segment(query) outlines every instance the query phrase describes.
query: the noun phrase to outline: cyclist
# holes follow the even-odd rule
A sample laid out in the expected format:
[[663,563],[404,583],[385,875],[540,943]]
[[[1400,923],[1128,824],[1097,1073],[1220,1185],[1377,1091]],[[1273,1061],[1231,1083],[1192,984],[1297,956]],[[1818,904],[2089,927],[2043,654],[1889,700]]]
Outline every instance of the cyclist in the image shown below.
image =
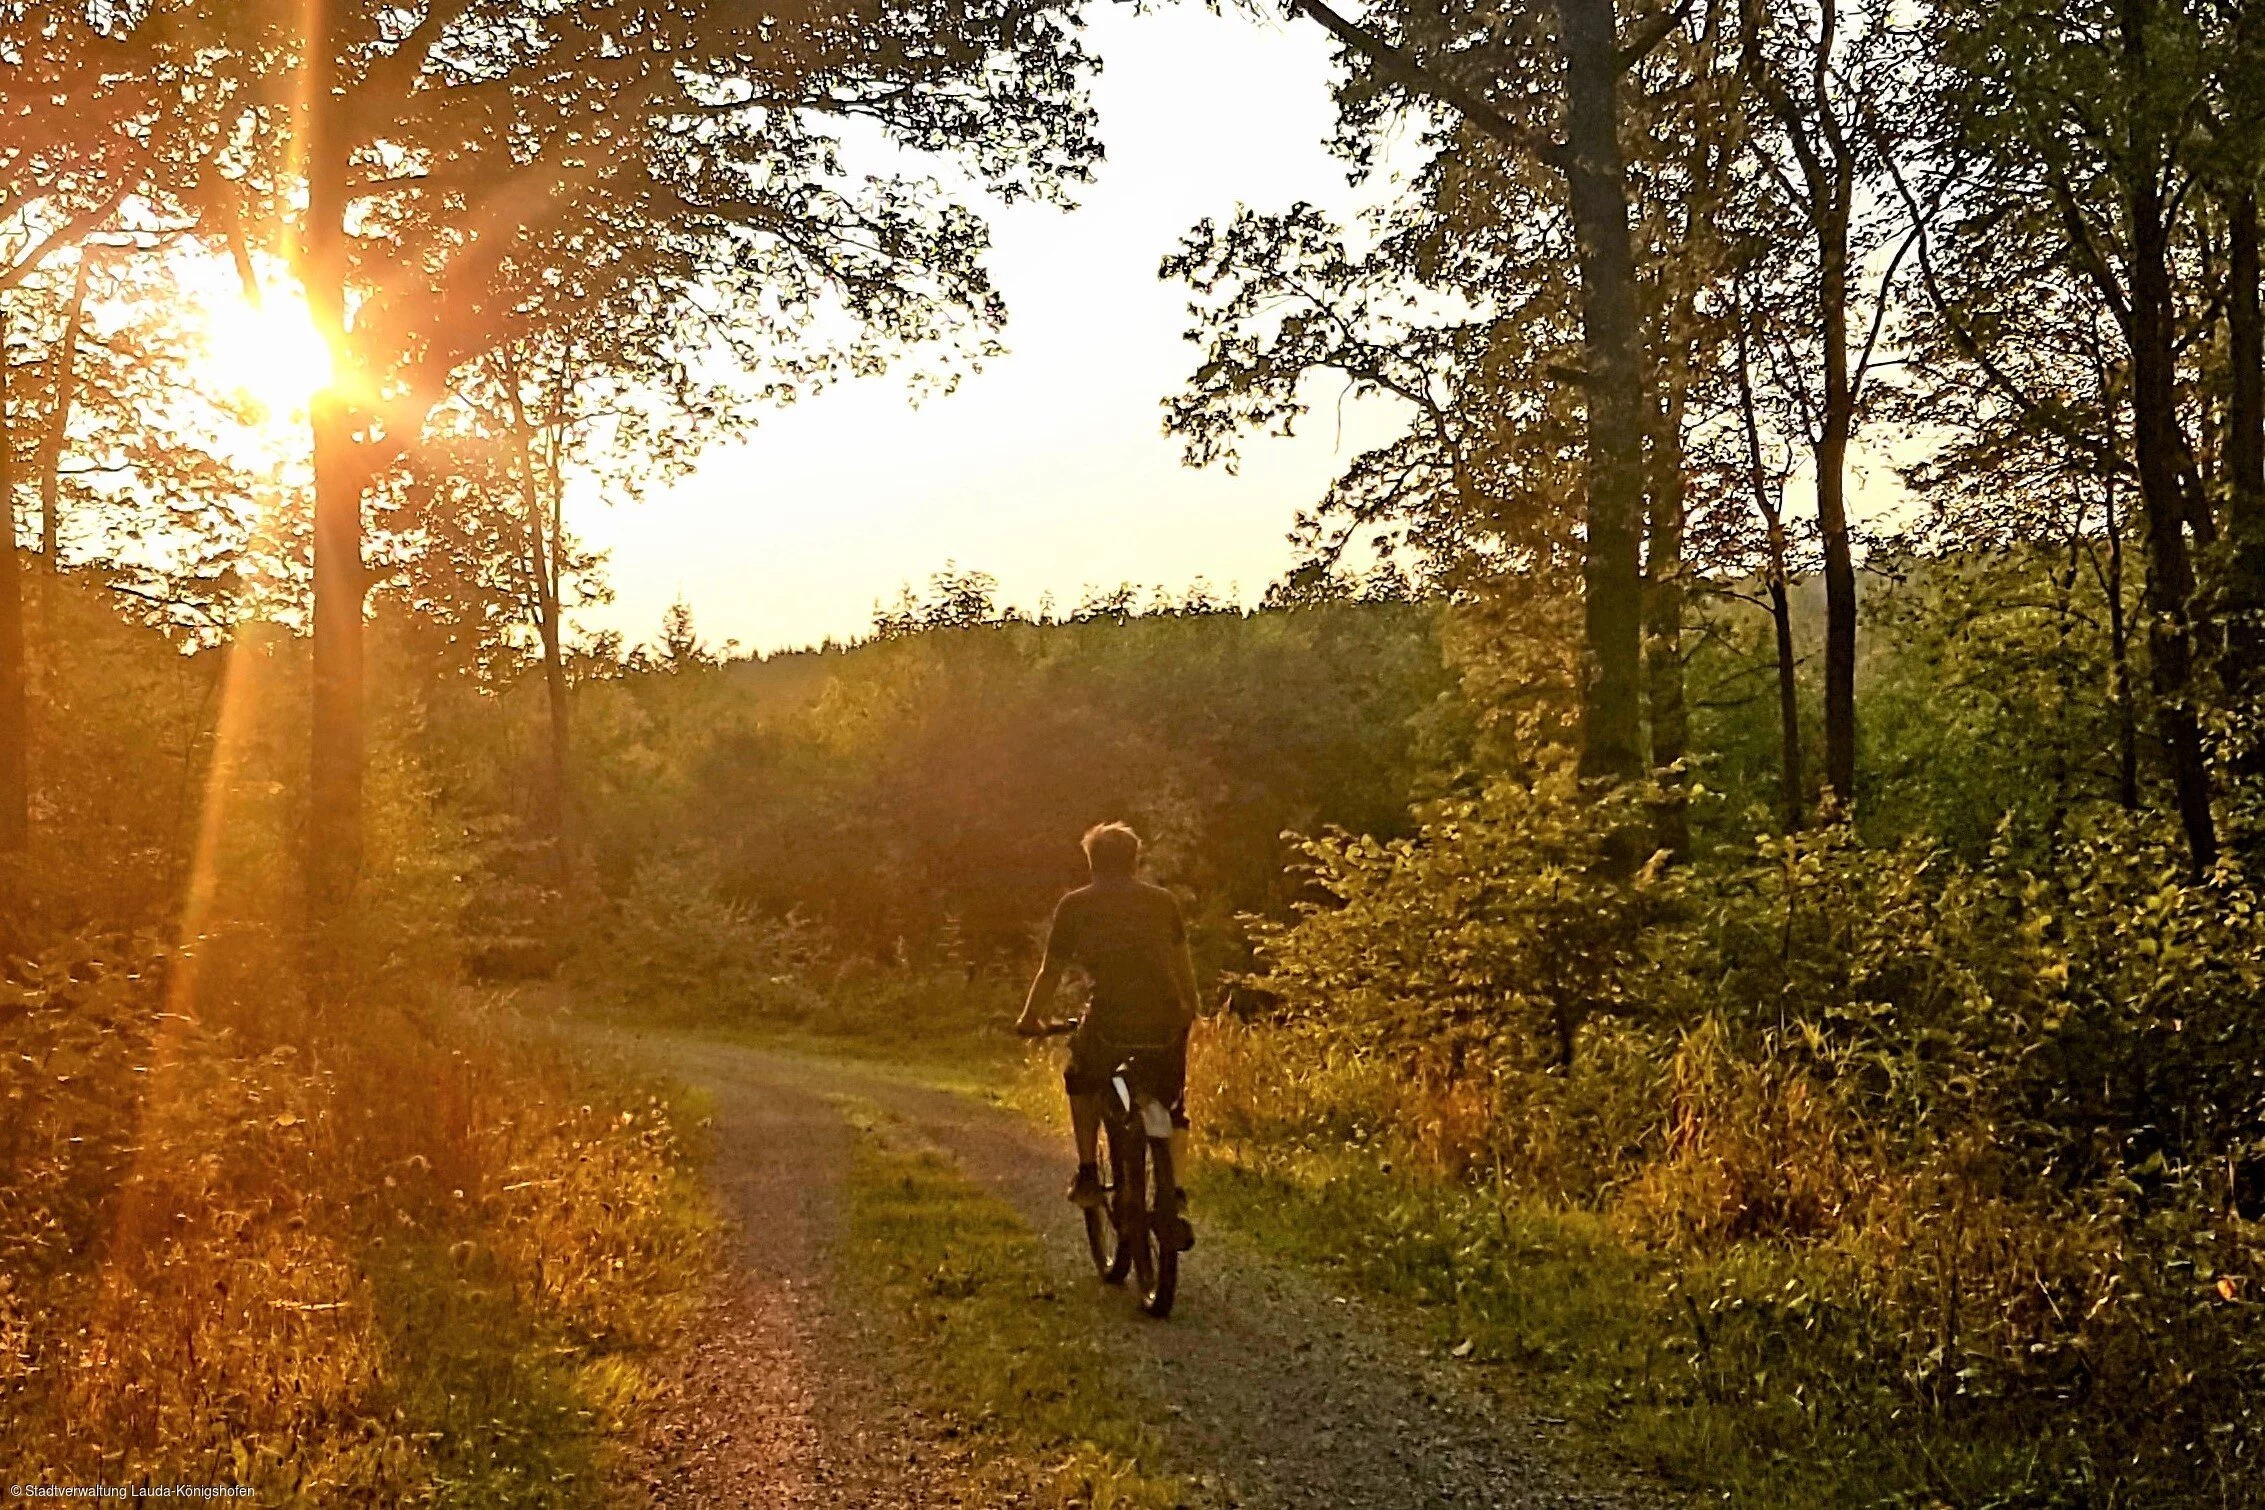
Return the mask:
[[[1172,1115],[1173,1168],[1185,1170],[1185,1094],[1187,1035],[1196,1011],[1196,985],[1181,911],[1171,892],[1137,878],[1142,840],[1123,822],[1098,824],[1081,838],[1092,881],[1062,898],[1054,914],[1042,963],[1014,1029],[1023,1034],[1044,1031],[1043,1010],[1052,1000],[1064,971],[1074,963],[1090,977],[1092,992],[1090,1007],[1073,1037],[1064,1082],[1071,1110],[1078,1166],[1067,1196],[1077,1206],[1094,1209],[1104,1200],[1097,1164],[1101,1101],[1110,1074],[1135,1050],[1143,1050],[1150,1083],[1144,1089],[1166,1101]],[[1175,1192],[1181,1211],[1174,1212],[1174,1241],[1184,1250],[1194,1238],[1184,1218],[1184,1192]]]

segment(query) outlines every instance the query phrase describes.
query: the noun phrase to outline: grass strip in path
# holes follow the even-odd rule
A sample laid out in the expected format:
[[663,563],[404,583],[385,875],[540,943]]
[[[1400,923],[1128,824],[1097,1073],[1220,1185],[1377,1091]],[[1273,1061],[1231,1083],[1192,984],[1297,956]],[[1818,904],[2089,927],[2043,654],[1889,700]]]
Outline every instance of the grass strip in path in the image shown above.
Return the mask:
[[903,1381],[925,1406],[992,1456],[1024,1463],[1043,1502],[1102,1510],[1156,1510],[1205,1502],[1198,1487],[1159,1468],[1165,1407],[1110,1350],[1096,1309],[1102,1298],[1059,1283],[1039,1238],[1004,1201],[981,1189],[945,1158],[867,1108],[851,1108],[858,1135],[849,1184],[848,1242],[842,1259],[847,1292],[873,1296],[875,1313],[903,1354]]

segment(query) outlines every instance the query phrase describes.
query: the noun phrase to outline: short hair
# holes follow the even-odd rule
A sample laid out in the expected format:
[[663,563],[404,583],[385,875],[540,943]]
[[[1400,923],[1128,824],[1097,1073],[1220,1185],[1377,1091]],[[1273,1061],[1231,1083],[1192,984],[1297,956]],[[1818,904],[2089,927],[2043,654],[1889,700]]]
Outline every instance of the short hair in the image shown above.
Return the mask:
[[1142,842],[1136,833],[1124,823],[1113,821],[1094,826],[1083,835],[1081,842],[1091,869],[1096,875],[1129,876],[1134,872],[1142,850]]

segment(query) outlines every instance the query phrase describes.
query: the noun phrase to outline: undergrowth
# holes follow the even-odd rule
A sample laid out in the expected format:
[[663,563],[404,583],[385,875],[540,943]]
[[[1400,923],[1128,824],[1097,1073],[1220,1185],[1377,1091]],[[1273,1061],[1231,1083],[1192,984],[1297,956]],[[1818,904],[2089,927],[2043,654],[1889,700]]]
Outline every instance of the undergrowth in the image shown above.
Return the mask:
[[1630,1246],[1598,1218],[1347,1161],[1213,1144],[1198,1158],[1192,1186],[1197,1207],[1276,1254],[1330,1272],[1341,1285],[1413,1305],[1436,1343],[1474,1368],[1507,1368],[1509,1390],[1538,1410],[1580,1422],[1634,1465],[1745,1507],[1878,1504],[1887,1485],[1911,1485],[1907,1503],[2005,1504],[1963,1492],[1973,1481],[2021,1480],[2038,1444],[2019,1438],[1917,1428],[1889,1407],[1874,1414],[1844,1409],[1805,1352],[1830,1317],[1831,1272],[1781,1254],[1742,1253],[1727,1261],[1689,1263]]
[[706,1224],[671,1107],[654,1092],[591,1072],[475,1003],[378,995],[298,1016],[287,1042],[272,1033],[289,1014],[266,1001],[257,1031],[229,1020],[228,997],[261,979],[273,960],[208,941],[196,1007],[165,988],[193,966],[178,950],[141,940],[80,936],[10,968],[0,1007],[0,1170],[0,1472],[24,1484],[208,1483],[245,1485],[270,1502],[599,1504],[604,1500],[609,1437],[639,1405],[644,1354],[668,1334],[706,1259]]
[[948,961],[876,960],[842,950],[820,930],[795,917],[771,918],[727,900],[701,865],[655,860],[638,868],[623,896],[589,901],[590,913],[579,925],[589,938],[570,955],[562,978],[576,1007],[626,1025],[664,1027],[771,1045],[803,1044],[862,1057],[932,1062],[1002,1062],[1012,1056],[1014,1041],[1003,1033],[1021,1003],[1013,983],[994,972],[976,972]]
[[[2049,1507],[2252,1503],[2241,1427],[2221,1429],[2190,1450],[2160,1426],[2205,1410],[2242,1422],[2253,1412],[2240,1363],[2249,1260],[2206,1257],[2242,1240],[2238,1221],[2177,1235],[2156,1220],[2144,1247],[2106,1226],[2056,1222],[2008,1201],[1913,1185],[1871,1195],[1866,1220],[1804,1231],[1776,1201],[1777,1225],[1728,1235],[1659,1216],[1712,1202],[1744,1212],[1788,1188],[1826,1189],[1835,1178],[1794,1118],[1777,1123],[1741,1107],[1733,1126],[1769,1150],[1727,1148],[1718,1129],[1703,1161],[1670,1144],[1603,1198],[1581,1201],[1477,1158],[1452,1135],[1464,1113],[1452,1092],[1360,1058],[1327,1061],[1280,1028],[1209,1021],[1199,1030],[1191,1068],[1195,1203],[1269,1250],[1331,1272],[1340,1283],[1411,1305],[1441,1347],[1475,1366],[1505,1366],[1514,1394],[1594,1430],[1633,1463],[1732,1504],[1791,1509],[1822,1505]],[[1552,1113],[1574,1122],[1585,1096],[1576,1083]]]

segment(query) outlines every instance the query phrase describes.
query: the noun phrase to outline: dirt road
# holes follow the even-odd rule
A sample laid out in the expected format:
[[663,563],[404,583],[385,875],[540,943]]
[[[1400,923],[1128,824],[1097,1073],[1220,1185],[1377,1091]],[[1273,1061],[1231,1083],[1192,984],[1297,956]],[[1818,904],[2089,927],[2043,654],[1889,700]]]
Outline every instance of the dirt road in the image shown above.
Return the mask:
[[1028,1487],[894,1391],[874,1319],[830,1284],[829,1251],[839,1232],[852,1135],[844,1099],[880,1107],[1004,1199],[1044,1238],[1064,1292],[1092,1296],[1082,1315],[1156,1396],[1173,1402],[1164,1468],[1203,1486],[1206,1500],[1261,1510],[1412,1510],[1416,1507],[1626,1507],[1669,1503],[1656,1492],[1571,1463],[1559,1424],[1486,1398],[1469,1370],[1427,1353],[1386,1319],[1208,1229],[1184,1273],[1178,1309],[1165,1324],[1142,1319],[1121,1293],[1098,1294],[1074,1212],[1061,1198],[1066,1153],[1058,1138],[1012,1112],[865,1066],[655,1035],[617,1038],[630,1055],[708,1092],[715,1102],[718,1194],[737,1225],[737,1268],[674,1363],[676,1400],[643,1448],[639,1480],[656,1503],[780,1507],[912,1507],[1028,1503]]

